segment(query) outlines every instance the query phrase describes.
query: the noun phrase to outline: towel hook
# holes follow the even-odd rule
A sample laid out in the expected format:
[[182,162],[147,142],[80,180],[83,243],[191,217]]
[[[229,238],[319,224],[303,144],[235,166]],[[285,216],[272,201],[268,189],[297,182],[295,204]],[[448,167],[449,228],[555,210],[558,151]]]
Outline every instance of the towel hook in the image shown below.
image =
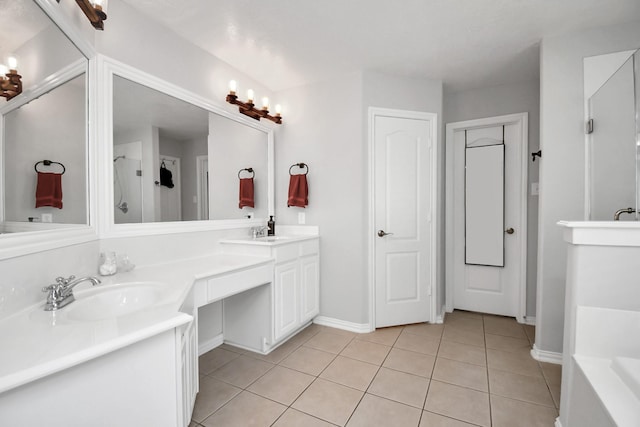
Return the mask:
[[298,163],[291,165],[289,169],[289,174],[292,175],[293,175],[291,172],[294,167],[302,168],[306,168],[306,173],[305,171],[304,175],[307,175],[309,171],[309,168],[307,164],[303,163]]
[[244,171],[246,171],[252,174],[253,175],[249,178],[253,178],[255,177],[255,173],[253,168],[251,167],[247,168],[244,168],[239,170],[238,173],[238,178],[241,179],[241,173]]
[[66,168],[65,167],[62,163],[54,161],[48,160],[42,160],[35,163],[34,168],[36,172],[39,172],[37,168],[38,165],[42,163],[43,165],[48,166],[53,165],[51,164],[56,164],[61,166],[63,170],[62,171],[61,175],[65,173],[66,172]]

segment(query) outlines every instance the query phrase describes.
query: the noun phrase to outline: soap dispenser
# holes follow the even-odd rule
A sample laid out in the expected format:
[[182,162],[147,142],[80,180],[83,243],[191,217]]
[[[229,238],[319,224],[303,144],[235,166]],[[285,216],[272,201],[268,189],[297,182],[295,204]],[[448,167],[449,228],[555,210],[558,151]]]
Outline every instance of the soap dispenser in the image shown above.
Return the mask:
[[275,222],[272,215],[267,223],[268,232],[267,230],[268,236],[272,236],[275,235]]

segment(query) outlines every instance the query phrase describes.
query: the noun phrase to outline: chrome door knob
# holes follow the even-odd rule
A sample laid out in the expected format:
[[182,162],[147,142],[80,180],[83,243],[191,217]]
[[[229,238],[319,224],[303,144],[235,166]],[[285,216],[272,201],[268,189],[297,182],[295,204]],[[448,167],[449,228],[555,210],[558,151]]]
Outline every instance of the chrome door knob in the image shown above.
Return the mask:
[[514,234],[515,230],[511,227],[505,230],[506,233],[512,235],[510,234]]
[[382,230],[378,230],[377,234],[379,237],[383,237],[388,235],[392,235],[394,233],[386,233],[386,232]]

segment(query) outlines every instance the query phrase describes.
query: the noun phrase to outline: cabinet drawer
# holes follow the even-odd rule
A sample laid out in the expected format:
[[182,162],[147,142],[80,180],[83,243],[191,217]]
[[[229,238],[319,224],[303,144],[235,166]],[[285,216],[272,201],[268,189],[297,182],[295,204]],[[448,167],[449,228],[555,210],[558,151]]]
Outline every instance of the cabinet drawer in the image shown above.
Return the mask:
[[272,282],[273,274],[273,267],[270,263],[261,266],[251,268],[241,271],[212,278],[207,280],[207,301],[210,302],[216,301],[249,289]]
[[302,256],[308,255],[315,254],[319,253],[319,239],[315,239],[311,240],[307,240],[300,242],[300,250],[299,255]]
[[277,264],[292,260],[298,258],[299,254],[299,248],[298,244],[294,243],[290,243],[288,244],[282,245],[272,248],[272,254]]

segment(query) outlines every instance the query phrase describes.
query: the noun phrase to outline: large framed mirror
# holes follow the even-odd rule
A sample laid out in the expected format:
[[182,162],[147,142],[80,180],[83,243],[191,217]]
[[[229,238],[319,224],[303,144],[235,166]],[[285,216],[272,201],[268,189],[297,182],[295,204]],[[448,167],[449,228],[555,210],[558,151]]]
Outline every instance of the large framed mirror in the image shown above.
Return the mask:
[[584,86],[586,134],[586,160],[585,215],[587,220],[604,221],[618,220],[623,221],[637,221],[640,217],[638,210],[640,198],[639,172],[640,138],[640,50],[631,50],[584,58]]
[[[273,212],[274,171],[273,167],[274,133],[272,128],[254,120],[234,115],[205,99],[167,82],[106,57],[99,56],[98,63],[103,81],[105,138],[102,144],[101,201],[105,208],[99,210],[104,215],[102,233],[107,236],[122,235],[135,235],[248,226],[264,222]],[[251,203],[240,203],[240,180],[251,180],[253,195]]]
[[0,259],[63,246],[97,238],[90,213],[89,184],[90,145],[88,135],[89,102],[88,55],[91,51],[86,42],[68,23],[55,3],[48,0],[16,0],[8,4],[0,17],[0,63],[9,55],[18,58],[17,70],[22,77],[23,93],[7,101],[0,97],[0,142],[2,157],[0,168]]

